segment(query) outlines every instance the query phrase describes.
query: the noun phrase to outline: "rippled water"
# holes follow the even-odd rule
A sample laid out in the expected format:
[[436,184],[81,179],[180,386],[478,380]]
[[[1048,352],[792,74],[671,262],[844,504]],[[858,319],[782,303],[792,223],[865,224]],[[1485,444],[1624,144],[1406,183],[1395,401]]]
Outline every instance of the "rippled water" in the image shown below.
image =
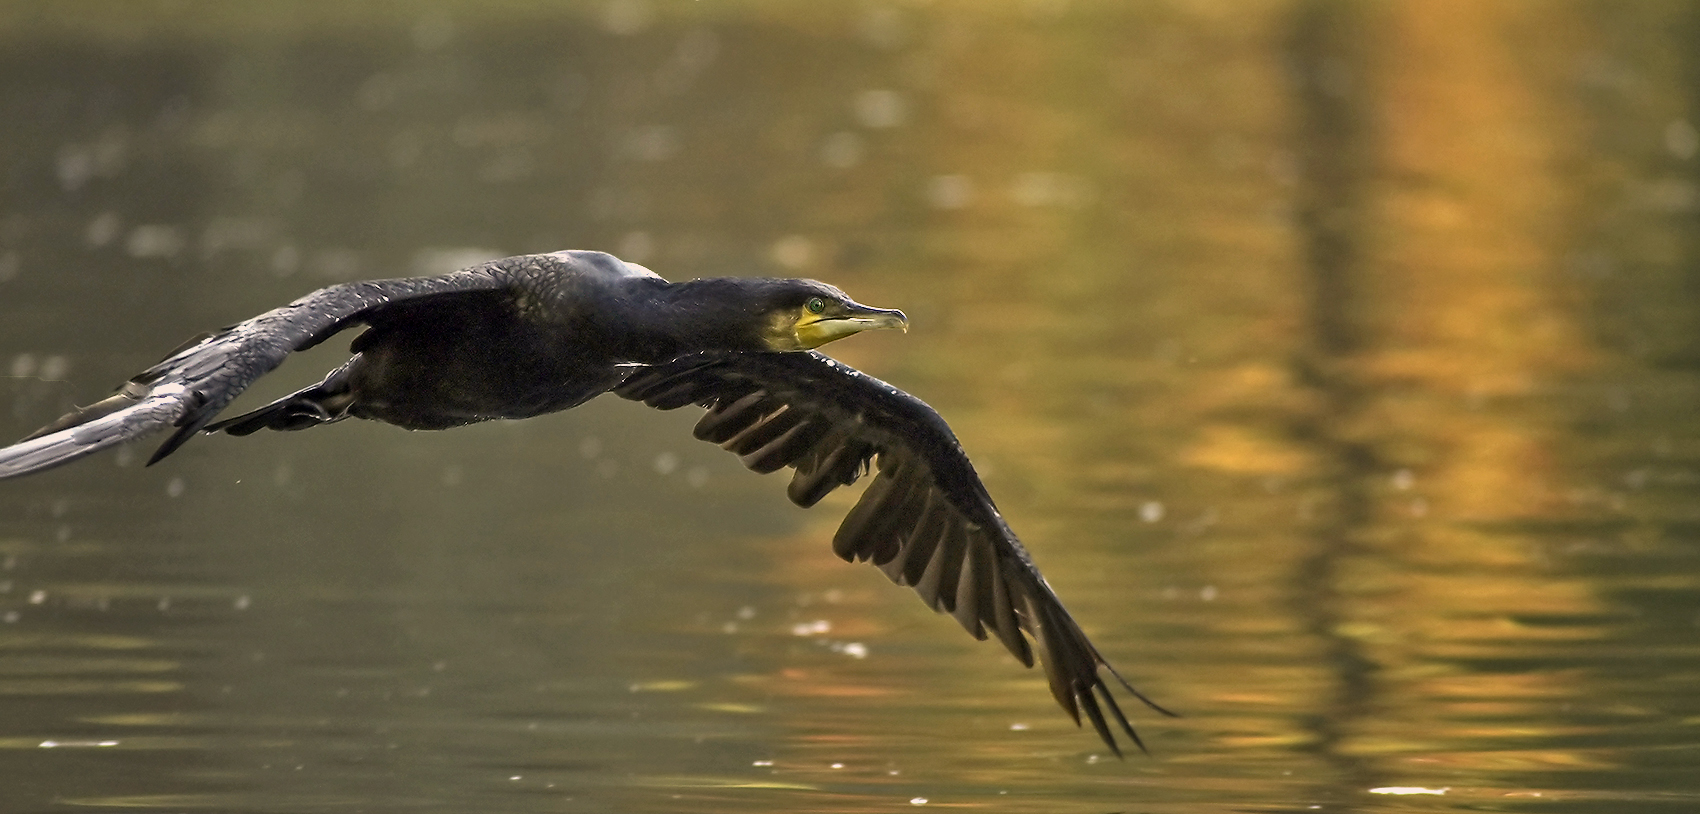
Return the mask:
[[[858,4],[612,2],[558,10],[529,4],[0,6],[0,433],[14,438],[100,395],[186,338],[339,280],[442,271],[487,256],[570,247],[608,249],[675,278],[724,274],[813,275],[913,318],[910,334],[855,337],[832,352],[934,403],[958,431],[1004,511],[1077,618],[1124,675],[1184,718],[1135,714],[1152,754],[1117,761],[1052,705],[1044,681],[827,546],[849,496],[804,513],[721,451],[689,439],[691,417],[602,400],[564,415],[429,434],[351,422],[302,434],[202,439],[149,470],[138,447],[0,487],[0,810],[132,808],[178,811],[882,811],[943,806],[1014,812],[1453,811],[1680,812],[1700,804],[1700,304],[1696,14],[1686,3],[862,3]],[[257,400],[316,378],[343,350],[324,346],[263,382]]]

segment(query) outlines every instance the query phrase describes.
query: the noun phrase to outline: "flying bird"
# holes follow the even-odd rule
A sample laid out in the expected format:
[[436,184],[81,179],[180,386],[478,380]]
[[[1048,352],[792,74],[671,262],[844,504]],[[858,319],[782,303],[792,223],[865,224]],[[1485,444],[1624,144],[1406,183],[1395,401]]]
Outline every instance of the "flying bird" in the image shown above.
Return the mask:
[[[934,410],[915,397],[813,350],[829,342],[867,330],[908,328],[903,312],[863,306],[829,284],[799,279],[709,278],[673,283],[643,267],[599,252],[565,251],[496,260],[441,276],[355,282],[324,288],[259,316],[195,338],[93,405],[75,410],[0,452],[0,479],[38,472],[152,433],[171,433],[147,463],[154,464],[200,432],[245,435],[262,430],[301,430],[354,417],[415,429],[444,429],[495,419],[518,419],[569,409],[607,391],[666,411],[695,404],[707,409],[693,434],[726,449],[757,473],[794,469],[787,496],[804,508],[871,472],[873,479],[835,533],[832,550],[846,561],[870,561],[897,584],[911,586],[934,611],[951,614],[977,640],[993,635],[1024,665],[1042,664],[1054,698],[1079,726],[1083,715],[1115,754],[1122,754],[1109,720],[1143,751],[1144,745],[1113,697],[1105,673],[1151,709],[1172,716],[1116,673],[1073,620],[1001,515],[950,428]],[[244,415],[213,421],[240,393],[287,358],[357,324],[366,326],[351,342],[351,357],[319,382]]]

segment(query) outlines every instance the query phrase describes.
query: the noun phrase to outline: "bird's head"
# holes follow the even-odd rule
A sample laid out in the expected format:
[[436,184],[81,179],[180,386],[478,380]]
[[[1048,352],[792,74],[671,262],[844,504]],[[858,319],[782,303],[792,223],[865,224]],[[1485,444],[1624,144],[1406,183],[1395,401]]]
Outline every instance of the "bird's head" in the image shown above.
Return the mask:
[[907,318],[901,311],[875,308],[859,304],[835,287],[814,280],[787,279],[755,281],[755,304],[763,326],[761,341],[768,350],[783,351],[808,350],[863,331],[892,328],[907,331]]

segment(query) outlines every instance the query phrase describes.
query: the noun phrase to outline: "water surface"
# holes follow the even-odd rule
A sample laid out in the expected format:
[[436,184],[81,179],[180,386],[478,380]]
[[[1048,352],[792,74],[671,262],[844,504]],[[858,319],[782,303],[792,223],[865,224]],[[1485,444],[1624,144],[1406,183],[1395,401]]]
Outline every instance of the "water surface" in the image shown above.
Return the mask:
[[[725,274],[812,275],[913,318],[910,334],[855,337],[833,353],[934,403],[958,431],[1004,511],[1076,617],[1128,679],[1185,718],[1132,712],[1153,754],[1118,761],[1052,705],[1041,674],[966,636],[869,568],[842,564],[827,544],[850,495],[805,513],[721,451],[689,439],[690,417],[605,399],[561,415],[431,434],[352,422],[304,433],[199,440],[147,470],[142,446],[0,486],[0,808],[17,812],[113,809],[238,812],[877,811],[939,806],[1015,812],[1417,811],[1676,812],[1700,806],[1700,299],[1696,13],[1684,3],[716,3],[618,1],[557,8],[521,3],[314,6],[136,3],[0,6],[0,432],[15,438],[113,387],[188,337],[341,280],[444,271],[486,257],[571,247],[609,250],[677,279]],[[310,382],[342,357],[333,341],[260,384],[255,400]]]

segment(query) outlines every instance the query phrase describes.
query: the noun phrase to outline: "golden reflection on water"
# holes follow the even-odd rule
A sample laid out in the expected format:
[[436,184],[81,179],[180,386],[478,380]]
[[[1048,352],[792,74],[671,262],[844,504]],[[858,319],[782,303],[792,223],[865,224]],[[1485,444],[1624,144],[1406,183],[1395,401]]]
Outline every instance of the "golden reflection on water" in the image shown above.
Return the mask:
[[[1695,793],[1660,754],[1692,748],[1697,573],[1692,550],[1696,447],[1693,237],[1693,13],[1678,3],[1344,2],[657,4],[620,0],[564,12],[530,4],[326,9],[308,15],[234,3],[202,15],[126,3],[83,21],[0,9],[0,33],[50,62],[105,65],[91,44],[123,43],[169,90],[95,79],[161,108],[0,141],[20,165],[18,213],[0,218],[0,278],[17,434],[145,360],[129,338],[172,341],[338,278],[385,274],[472,247],[614,249],[674,277],[728,273],[809,274],[914,318],[909,336],[858,337],[832,352],[930,401],[952,422],[1005,512],[1078,620],[1130,681],[1188,717],[1170,721],[1127,706],[1156,755],[1115,764],[1049,702],[1043,680],[865,567],[839,563],[826,545],[849,496],[801,514],[779,504],[780,478],[756,478],[687,441],[688,420],[599,403],[569,416],[427,436],[339,427],[283,438],[205,439],[165,465],[180,482],[99,461],[6,489],[4,604],[19,614],[0,641],[0,705],[65,694],[3,740],[19,753],[70,719],[126,740],[239,746],[184,772],[289,789],[268,767],[299,759],[319,785],[291,800],[327,811],[385,789],[396,805],[513,808],[498,789],[526,788],[528,803],[678,810],[886,810],[909,803],[1045,811],[1392,808],[1372,787],[1450,788],[1433,806],[1478,807],[1572,796],[1617,812],[1625,782]],[[65,190],[85,147],[112,142],[155,183]],[[117,782],[71,798],[97,805],[258,806],[248,796],[139,795]],[[177,228],[196,251],[152,258],[146,237]],[[95,246],[105,214],[155,231]],[[14,71],[15,99],[53,98],[52,82]],[[76,390],[33,375],[62,355]]]
[[[1576,112],[1545,70],[1553,54],[1575,52],[1586,24],[1570,6],[1457,3],[1405,4],[1352,13],[1353,32],[1364,37],[1352,69],[1371,92],[1355,105],[1355,126],[1364,142],[1344,171],[1355,188],[1336,194],[1353,206],[1355,271],[1344,307],[1350,339],[1321,350],[1330,372],[1328,438],[1368,466],[1357,474],[1392,486],[1349,485],[1338,534],[1350,549],[1331,566],[1336,598],[1326,613],[1341,650],[1384,677],[1346,703],[1332,753],[1376,759],[1396,777],[1421,778],[1426,764],[1458,764],[1431,752],[1450,740],[1513,744],[1586,734],[1589,726],[1529,726],[1526,716],[1557,698],[1574,698],[1575,673],[1447,669],[1447,661],[1604,639],[1604,628],[1529,629],[1518,617],[1599,615],[1605,608],[1585,579],[1530,578],[1547,571],[1548,556],[1539,540],[1482,527],[1521,519],[1589,516],[1599,508],[1573,501],[1580,461],[1568,458],[1559,440],[1568,429],[1549,401],[1570,380],[1595,374],[1602,361],[1577,306],[1586,292],[1564,272],[1570,231],[1583,216],[1570,168],[1583,151]],[[1610,765],[1589,749],[1555,748],[1468,762],[1471,771]],[[1386,693],[1426,702],[1404,714],[1366,715],[1365,705]],[[1536,45],[1504,37],[1509,30],[1550,31]]]

